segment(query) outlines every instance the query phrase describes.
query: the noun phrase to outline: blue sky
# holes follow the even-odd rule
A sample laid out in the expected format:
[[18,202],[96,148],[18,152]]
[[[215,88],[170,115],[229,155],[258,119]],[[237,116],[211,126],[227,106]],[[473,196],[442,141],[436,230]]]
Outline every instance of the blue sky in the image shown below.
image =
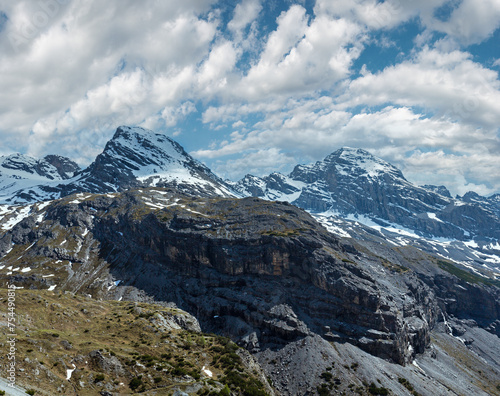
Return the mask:
[[0,155],[20,152],[38,157],[51,153],[65,155],[86,166],[100,152],[118,125],[140,125],[171,136],[220,175],[235,180],[247,173],[264,175],[276,170],[288,173],[294,165],[319,160],[342,146],[362,147],[398,166],[410,180],[418,184],[446,185],[455,195],[471,190],[485,195],[500,192],[500,29],[500,0],[422,0],[370,0],[234,1],[187,0],[179,2],[116,0],[64,0],[16,1],[0,0]]

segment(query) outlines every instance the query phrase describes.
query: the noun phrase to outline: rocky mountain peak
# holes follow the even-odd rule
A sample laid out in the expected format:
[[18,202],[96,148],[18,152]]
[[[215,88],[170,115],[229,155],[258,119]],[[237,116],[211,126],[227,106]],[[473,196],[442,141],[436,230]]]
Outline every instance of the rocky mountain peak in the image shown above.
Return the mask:
[[164,135],[158,134],[144,128],[121,126],[116,131],[112,139],[107,143],[103,152],[97,156],[96,160],[89,168],[91,174],[99,176],[114,184],[133,179],[146,177],[172,170],[185,168],[185,162],[191,162],[189,155],[175,142]]
[[442,185],[438,186],[432,185],[422,185],[421,187],[427,190],[441,195],[448,198],[452,198],[450,191],[444,186]]
[[59,156],[47,156],[42,159],[37,159],[27,155],[16,153],[6,156],[0,157],[0,172],[3,177],[19,180],[23,179],[26,180],[40,181],[51,180],[62,180],[67,179],[80,169],[77,164],[65,157]]
[[[111,191],[121,191],[131,188],[156,186],[161,187],[176,187],[185,192],[191,192],[203,196],[211,195],[220,196],[229,196],[233,195],[231,187],[214,174],[204,165],[192,157],[175,141],[164,135],[139,127],[120,126],[116,131],[113,137],[106,145],[102,153],[97,156],[95,161],[85,170],[82,179],[76,183],[81,191],[106,192]],[[100,186],[98,191],[93,186]]]
[[81,170],[78,164],[66,157],[61,156],[57,155],[47,155],[42,159],[47,163],[53,166],[57,169],[58,174],[60,175],[62,179],[68,179],[72,177]]
[[119,126],[117,129],[113,137],[106,146],[104,152],[108,151],[114,147],[120,146],[130,148],[139,149],[137,148],[155,151],[161,151],[168,156],[189,156],[179,144],[165,135],[156,133],[153,131],[140,127]]
[[461,199],[467,202],[475,201],[476,200],[481,200],[485,198],[481,196],[477,193],[473,191],[468,191]]
[[495,194],[491,196],[487,197],[482,196],[475,192],[469,191],[461,197],[457,195],[457,199],[467,203],[480,206],[494,213],[500,217],[500,194]]
[[380,177],[389,175],[395,178],[406,180],[401,171],[389,163],[373,155],[366,150],[357,148],[344,147],[328,155],[323,162],[334,165],[336,169],[340,174],[358,176],[364,175],[367,177]]

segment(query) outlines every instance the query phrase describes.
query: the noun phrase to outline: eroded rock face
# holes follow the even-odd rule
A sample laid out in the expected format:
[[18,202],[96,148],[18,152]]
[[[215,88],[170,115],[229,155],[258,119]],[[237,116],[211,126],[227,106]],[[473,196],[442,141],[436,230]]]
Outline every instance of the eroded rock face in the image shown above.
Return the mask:
[[[198,319],[202,329],[227,335],[252,352],[280,346],[317,333],[327,340],[351,343],[372,354],[404,365],[417,353],[423,352],[430,341],[430,331],[443,312],[473,316],[481,303],[491,298],[482,327],[492,326],[498,317],[498,296],[479,285],[470,303],[458,301],[466,299],[455,279],[437,268],[435,272],[419,272],[418,256],[410,261],[413,269],[399,265],[388,252],[383,259],[365,249],[364,254],[349,242],[340,240],[321,226],[306,212],[290,204],[265,201],[259,199],[195,198],[166,189],[150,189],[104,195],[79,194],[56,202],[26,218],[0,237],[4,263],[14,262],[21,255],[25,261],[35,263],[27,283],[44,287],[51,285],[101,298],[148,299],[172,302]],[[53,270],[58,278],[37,278],[35,265]],[[175,326],[186,328],[189,324],[164,320],[165,328]],[[16,250],[6,254],[13,241]],[[192,331],[198,330],[197,323],[192,322]]]
[[[432,291],[411,275],[406,275],[399,291],[404,290],[405,299],[391,297],[392,290],[385,290],[372,274],[364,269],[361,258],[353,258],[336,238],[321,227],[304,211],[285,203],[272,203],[253,198],[237,201],[230,199],[201,200],[189,198],[184,202],[134,220],[133,199],[125,195],[114,206],[129,209],[112,216],[103,216],[93,229],[94,237],[101,242],[101,254],[111,265],[111,271],[129,284],[145,290],[159,300],[172,301],[197,316],[204,328],[227,334],[253,351],[271,345],[279,345],[316,332],[338,340],[349,341],[374,354],[404,364],[415,352],[422,351],[429,341],[428,331],[436,316],[437,306],[429,303],[426,293],[416,293],[419,288],[432,295]],[[329,335],[322,329],[329,325]]]

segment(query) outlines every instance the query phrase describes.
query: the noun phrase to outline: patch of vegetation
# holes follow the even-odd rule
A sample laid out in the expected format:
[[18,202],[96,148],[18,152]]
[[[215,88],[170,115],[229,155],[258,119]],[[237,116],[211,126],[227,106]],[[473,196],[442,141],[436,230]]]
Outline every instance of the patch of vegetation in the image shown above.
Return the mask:
[[142,385],[142,376],[139,376],[132,379],[129,384],[130,389],[134,390],[138,388],[138,387]]
[[405,378],[399,377],[398,380],[398,382],[404,386],[404,387],[410,391],[413,396],[420,396],[420,394],[416,391],[415,390],[412,384]]
[[443,270],[455,276],[464,281],[469,283],[476,284],[480,283],[491,286],[495,286],[500,287],[500,281],[489,279],[456,267],[455,265],[447,261],[441,260],[437,260],[437,265]]
[[95,376],[94,382],[96,383],[104,381],[105,377],[104,374],[99,374]]
[[232,391],[236,392],[238,388],[242,390],[245,396],[266,396],[267,394],[264,390],[263,384],[258,380],[254,378],[248,377],[245,374],[235,370],[230,370],[225,376],[221,378],[221,382],[228,386]]
[[231,393],[229,388],[226,384],[223,389],[219,392],[218,391],[218,395],[225,396],[230,396]]
[[304,231],[304,229],[285,229],[281,231],[275,230],[264,231],[260,233],[263,235],[281,237],[290,237],[299,236],[301,231]]
[[372,382],[368,387],[368,392],[373,395],[388,395],[389,393],[388,389],[384,387],[378,387]]
[[398,264],[393,263],[383,258],[378,257],[381,259],[381,263],[383,266],[391,271],[396,272],[401,274],[409,271],[409,268],[406,267]]
[[318,386],[317,386],[316,390],[317,390],[318,395],[323,396],[328,396],[331,394],[330,391],[330,387],[326,384],[322,384]]

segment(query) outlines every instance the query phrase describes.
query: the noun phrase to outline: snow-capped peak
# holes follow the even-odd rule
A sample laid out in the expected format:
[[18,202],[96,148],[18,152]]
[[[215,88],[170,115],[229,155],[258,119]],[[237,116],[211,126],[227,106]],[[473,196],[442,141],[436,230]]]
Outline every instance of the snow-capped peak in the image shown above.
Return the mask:
[[204,165],[190,156],[178,143],[166,136],[140,127],[121,126],[116,131],[113,137],[106,145],[103,151],[87,169],[80,171],[75,163],[66,158],[52,155],[39,160],[20,154],[0,158],[0,202],[11,203],[25,203],[57,198],[79,192],[106,193],[140,187],[174,187],[181,191],[202,196],[233,196],[237,195],[233,188],[215,175]]
[[22,154],[17,153],[6,156],[0,157],[0,202],[15,202],[20,203],[31,202],[37,200],[43,200],[47,197],[40,190],[41,186],[52,188],[70,177],[79,170],[78,165],[65,157],[55,156],[47,156],[42,159],[38,159]]
[[397,178],[404,179],[404,177],[400,170],[387,162],[373,155],[365,150],[357,148],[343,147],[326,157],[324,161],[326,163],[333,163],[337,169],[338,172],[347,175],[351,174],[357,177],[364,175],[371,177],[391,176]]
[[147,129],[139,127],[120,126],[116,131],[113,137],[106,145],[104,150],[87,169],[80,181],[76,183],[82,190],[88,189],[92,186],[98,185],[103,192],[139,187],[157,186],[162,187],[173,186],[185,191],[194,191],[202,195],[234,195],[229,186],[216,176],[204,165],[190,156],[178,143],[163,134],[159,134]]
[[103,153],[121,160],[124,167],[130,169],[136,178],[143,178],[165,173],[165,171],[177,173],[180,170],[186,169],[186,162],[192,163],[193,160],[184,150],[179,144],[166,136],[140,127],[133,127],[121,126],[117,130],[113,138],[108,143]]

